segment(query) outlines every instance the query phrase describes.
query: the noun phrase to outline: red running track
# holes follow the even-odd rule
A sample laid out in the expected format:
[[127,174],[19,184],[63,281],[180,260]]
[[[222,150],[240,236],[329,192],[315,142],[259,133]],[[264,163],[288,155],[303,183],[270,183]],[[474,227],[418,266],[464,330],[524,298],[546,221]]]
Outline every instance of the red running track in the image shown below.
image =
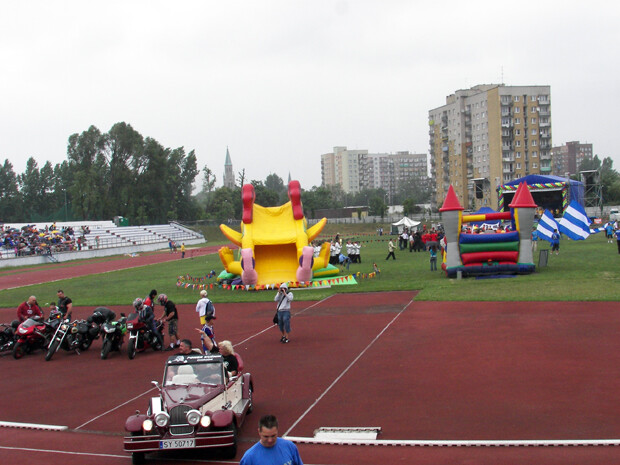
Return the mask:
[[[19,269],[0,269],[0,290],[30,285],[50,282],[50,270],[53,270],[54,280],[62,280],[91,274],[95,274],[142,266],[169,261],[182,259],[180,253],[161,252],[153,252],[141,253],[134,257],[122,256],[103,257],[85,260],[49,264]],[[222,246],[208,246],[200,248],[189,248],[186,253],[186,259],[214,253]]]
[[[278,333],[270,324],[273,308],[270,303],[218,304],[217,339],[231,339],[255,379],[255,411],[241,429],[241,452],[256,441],[255,422],[264,413],[274,413],[280,418],[280,432],[308,438],[320,426],[382,426],[381,439],[405,440],[512,439],[617,439],[620,435],[620,411],[617,400],[620,354],[620,305],[616,303],[566,303],[412,302],[414,292],[335,295],[321,302],[295,302],[291,344],[280,345]],[[65,425],[72,430],[61,433],[3,428],[0,437],[0,463],[60,463],[77,458],[81,463],[129,463],[121,448],[124,419],[136,409],[144,409],[151,394],[149,380],[160,378],[166,353],[143,352],[130,362],[123,351],[102,362],[99,358],[100,341],[81,356],[60,352],[47,364],[39,353],[18,361],[6,356],[0,359],[6,375],[2,379],[3,400],[0,420]],[[620,447],[536,447],[448,448],[312,445],[299,445],[305,464],[356,464],[399,463],[407,464],[502,463],[521,464],[620,463]],[[180,336],[192,335],[197,322],[193,307],[181,306]],[[215,455],[184,456],[190,463],[207,460],[220,463]],[[91,309],[77,309],[78,315],[87,315]]]

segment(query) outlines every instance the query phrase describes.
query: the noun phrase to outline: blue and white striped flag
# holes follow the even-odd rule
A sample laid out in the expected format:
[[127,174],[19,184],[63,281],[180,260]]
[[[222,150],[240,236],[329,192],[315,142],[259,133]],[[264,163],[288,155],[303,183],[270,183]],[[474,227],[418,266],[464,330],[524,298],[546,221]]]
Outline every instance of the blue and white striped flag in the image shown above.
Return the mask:
[[585,240],[590,234],[590,221],[583,207],[575,201],[572,201],[564,213],[563,217],[559,222],[559,231],[573,240]]
[[543,214],[538,223],[537,230],[540,239],[543,239],[551,242],[551,237],[554,232],[554,230],[558,229],[558,225],[549,210],[545,210]]

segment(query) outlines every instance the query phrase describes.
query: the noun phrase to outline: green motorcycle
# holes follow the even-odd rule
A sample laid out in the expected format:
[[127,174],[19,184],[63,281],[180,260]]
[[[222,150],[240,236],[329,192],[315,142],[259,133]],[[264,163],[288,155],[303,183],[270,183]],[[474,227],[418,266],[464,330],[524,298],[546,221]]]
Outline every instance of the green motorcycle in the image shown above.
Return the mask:
[[121,313],[121,318],[117,321],[106,322],[102,326],[101,332],[103,335],[103,342],[101,352],[101,359],[105,360],[111,351],[120,351],[123,343],[125,334],[127,331],[126,323],[127,319],[125,315]]

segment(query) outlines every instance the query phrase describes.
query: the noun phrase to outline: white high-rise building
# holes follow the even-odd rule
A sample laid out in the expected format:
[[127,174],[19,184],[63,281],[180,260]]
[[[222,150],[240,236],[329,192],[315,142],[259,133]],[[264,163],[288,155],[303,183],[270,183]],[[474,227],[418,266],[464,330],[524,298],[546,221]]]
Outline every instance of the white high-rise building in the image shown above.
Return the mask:
[[322,179],[322,185],[326,186],[335,185],[340,185],[345,193],[355,193],[365,189],[371,189],[382,188],[389,194],[390,198],[395,194],[401,183],[411,179],[418,178],[426,180],[427,176],[427,154],[412,154],[406,151],[400,151],[395,154],[387,153],[368,153],[368,150],[349,150],[345,147],[334,147],[334,152],[321,155]]

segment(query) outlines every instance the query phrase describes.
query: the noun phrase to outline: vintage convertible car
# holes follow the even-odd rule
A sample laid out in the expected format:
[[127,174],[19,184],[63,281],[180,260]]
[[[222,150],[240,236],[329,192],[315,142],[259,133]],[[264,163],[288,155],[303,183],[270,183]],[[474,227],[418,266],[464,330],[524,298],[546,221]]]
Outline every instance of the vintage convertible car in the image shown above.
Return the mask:
[[137,412],[126,420],[125,429],[131,434],[124,437],[124,450],[132,454],[133,463],[144,463],[145,453],[175,449],[221,448],[227,458],[234,458],[237,450],[237,430],[242,424],[247,414],[252,411],[252,399],[253,387],[251,375],[243,371],[243,360],[236,354],[239,366],[238,375],[229,378],[222,355],[205,355],[197,354],[170,356],[166,363],[163,382],[161,386],[155,381],[151,382],[160,390],[159,396],[151,398],[146,414]]

